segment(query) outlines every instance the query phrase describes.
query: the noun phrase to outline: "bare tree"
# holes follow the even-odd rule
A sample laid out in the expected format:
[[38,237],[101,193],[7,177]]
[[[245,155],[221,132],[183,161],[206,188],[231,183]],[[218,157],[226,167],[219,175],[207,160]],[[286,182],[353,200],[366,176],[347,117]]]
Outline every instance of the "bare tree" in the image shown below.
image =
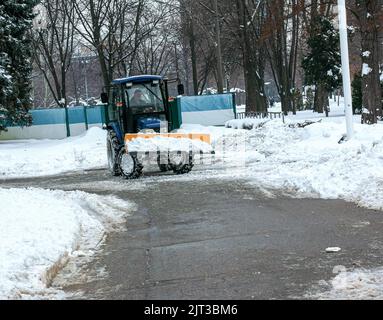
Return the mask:
[[274,78],[282,104],[282,109],[285,114],[289,111],[296,113],[295,105],[292,97],[295,89],[295,85],[300,27],[300,13],[302,9],[302,3],[296,0],[282,1],[284,0],[276,0],[271,2],[267,2],[267,23],[268,29],[265,34],[267,46],[267,53]]
[[264,85],[264,75],[266,55],[265,48],[261,35],[264,33],[266,10],[265,1],[254,1],[250,2],[245,0],[236,0],[236,5],[238,24],[238,32],[240,36],[240,40],[239,45],[242,51],[243,59],[243,65],[246,89],[246,112],[267,112],[267,103]]
[[[145,19],[146,27],[151,31],[142,38],[131,61],[131,69],[138,72],[146,74],[166,74],[175,68],[176,60],[174,49],[174,45],[177,41],[177,25],[178,21],[175,15],[177,8],[171,6],[172,1],[168,1],[169,8],[163,7],[161,11],[155,6],[151,8],[148,12],[145,12],[145,16],[150,16],[150,19]],[[150,23],[154,23],[155,25],[151,27]]]
[[[186,56],[188,55],[187,48],[187,44],[190,51],[190,55],[192,74],[193,89],[194,95],[198,95],[198,71],[197,48],[196,16],[196,3],[192,1],[179,0],[180,13],[181,19],[181,37],[187,41],[184,44],[184,49],[186,68],[187,68]],[[188,73],[188,71],[185,72]]]
[[151,34],[147,39],[142,42],[136,55],[136,62],[135,60],[136,69],[142,74],[166,74],[173,66],[173,61],[174,59],[172,41],[170,36],[166,33],[161,33],[161,35],[157,34]]
[[[224,78],[225,80],[224,70],[225,63],[224,59],[225,44],[223,44],[225,23],[224,22],[228,1],[203,0],[191,1],[179,0],[181,21],[181,37],[188,40],[182,40],[184,52],[188,53],[190,60],[194,95],[201,94],[211,78],[216,84],[218,93],[224,93]],[[184,47],[187,42],[187,48]]]
[[71,0],[71,1],[80,20],[79,24],[74,26],[84,40],[96,53],[98,57],[105,87],[109,85],[114,76],[126,76],[135,72],[134,68],[137,55],[137,51],[141,44],[156,28],[165,15],[169,13],[170,8],[169,4],[160,1],[138,0]]
[[223,92],[224,81],[223,70],[222,54],[221,41],[221,31],[220,18],[220,14],[218,10],[218,0],[213,0],[214,5],[215,25],[216,35],[215,33],[216,38],[216,42],[214,44],[216,48],[217,71],[217,81],[218,93],[222,94]]
[[59,106],[67,106],[67,88],[66,84],[68,71],[70,67],[74,46],[74,33],[73,22],[75,19],[74,7],[60,0],[44,0],[41,4],[45,14],[45,24],[44,28],[38,28],[33,31],[32,37],[34,60],[36,64],[41,71],[51,92],[54,99]]

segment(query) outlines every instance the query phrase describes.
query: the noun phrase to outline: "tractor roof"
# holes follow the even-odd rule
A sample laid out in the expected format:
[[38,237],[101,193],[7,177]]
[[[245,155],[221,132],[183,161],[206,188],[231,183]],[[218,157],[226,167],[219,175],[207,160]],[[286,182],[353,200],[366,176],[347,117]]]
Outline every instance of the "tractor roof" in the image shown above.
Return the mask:
[[140,83],[149,82],[155,80],[162,80],[163,78],[162,76],[148,75],[138,75],[140,76],[135,76],[117,79],[112,81],[113,84],[123,84],[131,82],[132,83]]

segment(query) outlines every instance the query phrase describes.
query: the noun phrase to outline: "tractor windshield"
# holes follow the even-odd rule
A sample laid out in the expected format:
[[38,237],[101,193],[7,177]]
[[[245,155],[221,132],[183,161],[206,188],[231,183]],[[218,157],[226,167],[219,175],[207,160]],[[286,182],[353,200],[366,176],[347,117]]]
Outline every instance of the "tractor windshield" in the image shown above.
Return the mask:
[[127,100],[129,101],[129,106],[134,114],[153,113],[165,112],[164,102],[159,84],[154,85],[151,83],[142,83],[140,84],[135,84],[130,87],[126,89]]

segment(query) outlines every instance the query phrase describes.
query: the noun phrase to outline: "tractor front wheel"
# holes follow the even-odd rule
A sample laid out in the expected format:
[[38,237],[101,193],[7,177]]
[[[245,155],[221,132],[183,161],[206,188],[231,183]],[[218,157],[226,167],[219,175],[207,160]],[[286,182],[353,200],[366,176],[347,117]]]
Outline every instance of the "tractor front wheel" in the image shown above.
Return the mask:
[[169,159],[170,165],[172,169],[175,174],[184,174],[188,173],[192,170],[193,166],[192,157],[186,152],[174,152],[169,155]]
[[118,161],[120,172],[125,179],[136,179],[140,177],[142,173],[143,167],[141,163],[139,163],[139,162],[136,155],[132,154],[126,152],[125,148],[122,148],[119,153],[118,156]]
[[113,176],[117,176],[121,175],[118,163],[118,155],[120,150],[120,146],[119,141],[116,134],[113,130],[109,130],[107,134],[107,150],[108,166],[109,170]]
[[191,162],[190,164],[180,165],[182,166],[173,167],[173,172],[176,174],[185,174],[189,173],[192,169],[193,168],[193,164]]
[[170,164],[169,163],[169,158],[167,154],[161,154],[163,155],[158,155],[157,159],[157,163],[159,168],[161,172],[166,172],[172,170],[172,168]]
[[169,167],[169,165],[165,164],[158,164],[159,170],[162,172],[166,172],[170,170]]

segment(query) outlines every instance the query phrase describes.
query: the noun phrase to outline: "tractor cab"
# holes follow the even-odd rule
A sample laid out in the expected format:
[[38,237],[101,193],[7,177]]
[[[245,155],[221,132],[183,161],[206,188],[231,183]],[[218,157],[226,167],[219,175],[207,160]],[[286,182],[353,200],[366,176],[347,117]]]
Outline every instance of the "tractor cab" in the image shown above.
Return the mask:
[[109,95],[103,94],[103,102],[108,102],[108,125],[112,127],[121,138],[125,134],[129,133],[152,132],[169,132],[169,120],[170,116],[169,111],[167,80],[160,76],[143,75],[141,76],[136,76],[119,79],[113,81],[109,91]]

